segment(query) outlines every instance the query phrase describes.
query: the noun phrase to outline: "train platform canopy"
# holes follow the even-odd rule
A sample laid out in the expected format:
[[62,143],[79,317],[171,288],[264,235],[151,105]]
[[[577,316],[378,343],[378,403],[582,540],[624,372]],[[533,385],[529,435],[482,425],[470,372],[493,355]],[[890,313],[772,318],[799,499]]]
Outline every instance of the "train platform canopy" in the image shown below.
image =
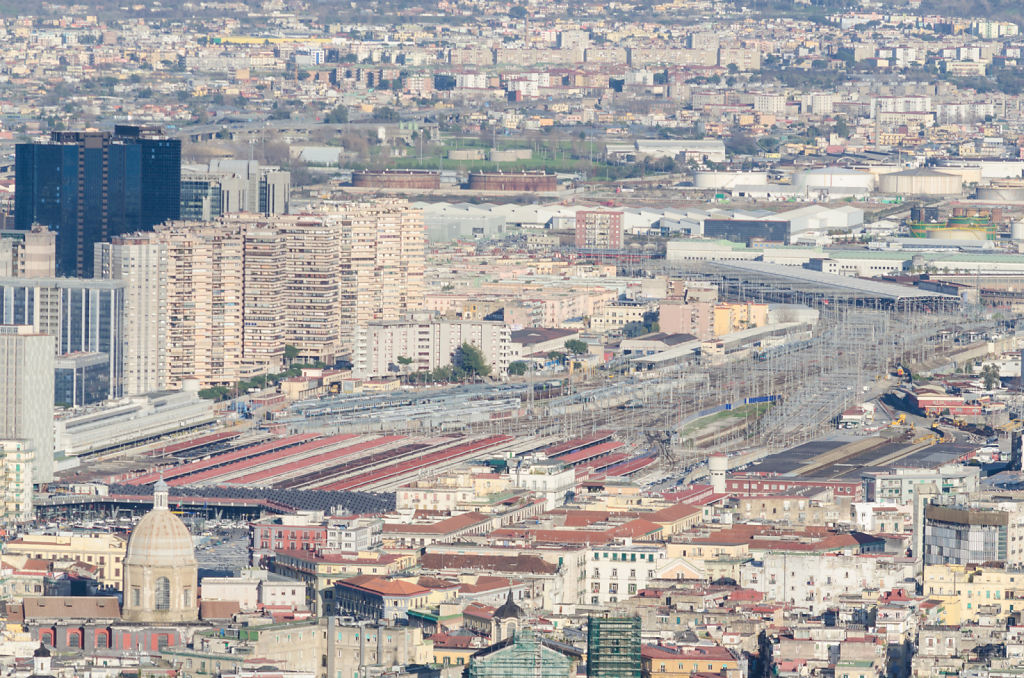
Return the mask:
[[708,263],[709,268],[715,273],[724,277],[728,283],[745,285],[749,290],[758,287],[780,293],[790,292],[795,295],[811,295],[839,301],[864,301],[873,300],[893,304],[938,302],[959,303],[958,296],[929,291],[889,282],[826,273],[798,267],[752,261],[719,261]]

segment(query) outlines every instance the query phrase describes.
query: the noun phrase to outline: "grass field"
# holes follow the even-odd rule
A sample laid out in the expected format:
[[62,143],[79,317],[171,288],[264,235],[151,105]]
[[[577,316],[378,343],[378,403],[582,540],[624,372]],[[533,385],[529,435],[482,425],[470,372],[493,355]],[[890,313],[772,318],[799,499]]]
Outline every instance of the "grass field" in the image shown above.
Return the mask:
[[696,433],[726,419],[743,419],[749,416],[755,419],[760,417],[770,408],[773,403],[757,403],[741,406],[728,410],[721,411],[696,420],[685,426],[681,433],[683,438],[694,437]]

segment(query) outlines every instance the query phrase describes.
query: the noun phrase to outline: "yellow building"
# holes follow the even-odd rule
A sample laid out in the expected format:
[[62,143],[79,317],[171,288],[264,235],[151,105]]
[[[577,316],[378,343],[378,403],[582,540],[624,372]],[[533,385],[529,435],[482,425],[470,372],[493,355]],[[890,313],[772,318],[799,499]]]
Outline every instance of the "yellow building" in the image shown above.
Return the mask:
[[997,606],[999,615],[1004,616],[1024,608],[1024,603],[1020,602],[1024,595],[1024,574],[999,567],[976,565],[951,565],[927,565],[924,570],[923,591],[926,597],[944,603],[944,624],[957,625],[975,620],[982,611],[994,610],[992,606]]
[[737,676],[740,668],[738,659],[726,648],[719,646],[699,646],[682,649],[673,649],[657,646],[643,646],[642,652],[643,675],[652,678],[687,678],[696,673],[711,673]]
[[768,304],[744,303],[719,303],[714,307],[713,316],[713,328],[714,336],[720,337],[733,332],[755,327],[759,327],[767,324]]
[[122,578],[122,562],[125,556],[126,542],[121,536],[101,533],[89,536],[67,535],[25,535],[5,544],[4,549],[5,553],[22,555],[38,559],[59,560],[77,560],[95,566],[101,584],[120,589]]

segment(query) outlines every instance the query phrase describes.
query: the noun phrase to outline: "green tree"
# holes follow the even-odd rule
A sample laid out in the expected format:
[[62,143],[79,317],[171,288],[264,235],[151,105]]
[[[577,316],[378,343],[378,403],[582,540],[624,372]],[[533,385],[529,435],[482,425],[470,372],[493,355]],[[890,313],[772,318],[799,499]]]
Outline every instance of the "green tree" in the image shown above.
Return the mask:
[[990,390],[997,386],[1000,382],[999,367],[991,363],[984,366],[981,373],[985,389]]
[[625,324],[622,328],[622,333],[624,337],[629,338],[637,337],[647,333],[647,328],[642,322],[633,321]]
[[526,361],[518,360],[509,364],[508,369],[508,374],[512,376],[521,376],[526,374],[528,367]]
[[837,118],[833,130],[836,135],[843,138],[848,138],[850,134],[849,126],[843,118]]
[[576,355],[588,353],[588,347],[586,343],[577,339],[570,339],[565,342],[564,346],[570,353]]
[[286,344],[284,348],[284,358],[287,364],[290,366],[294,360],[298,357],[299,353],[299,349],[293,345]]
[[338,106],[324,115],[324,122],[330,124],[340,124],[348,122],[348,109],[344,106]]
[[376,122],[394,122],[400,120],[400,116],[399,112],[389,107],[382,107],[375,110],[372,115],[372,120]]
[[490,373],[491,369],[486,358],[481,350],[472,344],[465,342],[454,352],[452,359],[452,364],[456,371],[472,377],[477,376],[486,376]]
[[548,353],[547,357],[549,360],[557,362],[559,364],[563,364],[566,357],[565,353],[553,350]]

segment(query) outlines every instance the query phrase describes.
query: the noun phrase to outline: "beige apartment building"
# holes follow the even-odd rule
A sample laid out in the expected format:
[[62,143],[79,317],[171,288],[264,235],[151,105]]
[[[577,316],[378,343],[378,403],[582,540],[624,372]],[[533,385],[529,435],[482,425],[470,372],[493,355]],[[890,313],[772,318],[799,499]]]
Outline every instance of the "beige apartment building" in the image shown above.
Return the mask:
[[340,351],[341,317],[341,250],[342,232],[340,220],[331,215],[290,217],[277,220],[278,227],[282,231],[287,252],[284,269],[286,273],[284,286],[285,342],[296,347],[301,358],[333,363]]
[[33,479],[32,472],[35,459],[35,454],[30,442],[23,440],[0,440],[0,475],[3,479],[2,501],[0,501],[0,522],[6,524],[33,521]]
[[377,321],[396,321],[406,314],[424,309],[424,293],[425,228],[421,211],[410,207],[407,201],[390,199],[364,203],[346,203],[341,206],[342,231],[341,262],[343,284],[341,300],[343,352],[353,346],[356,328]]
[[[395,322],[374,322],[357,327],[355,349],[353,356],[353,375],[360,377],[372,377],[393,374],[397,371],[430,371],[438,367],[451,365],[454,352],[464,343],[470,343],[480,349],[491,368],[491,375],[500,376],[506,373],[513,355],[510,327],[503,322],[487,321],[424,319]],[[410,358],[413,362],[406,368],[397,361],[399,357]]]
[[226,229],[224,224],[177,223],[163,227],[158,231],[167,248],[168,259],[167,294],[167,386],[180,389],[184,380],[195,377],[203,387],[232,384],[250,374],[244,369],[243,353],[244,239],[239,229]]
[[421,213],[401,200],[329,204],[313,215],[265,215],[247,214],[228,215],[213,223],[177,222],[161,225],[155,233],[124,236],[98,248],[97,265],[103,276],[123,280],[131,290],[126,301],[126,356],[133,393],[180,387],[186,379],[197,378],[201,387],[230,384],[256,375],[281,371],[286,344],[297,347],[300,359],[333,363],[338,357],[351,354],[357,326],[379,321],[398,321],[408,312],[422,310],[424,294],[424,227]]
[[289,279],[291,251],[287,246],[287,232],[258,223],[244,227],[242,308],[244,320],[243,333],[243,362],[249,371],[256,373],[275,373],[282,369],[284,361],[284,347],[287,341],[286,307],[289,301],[286,295]]

